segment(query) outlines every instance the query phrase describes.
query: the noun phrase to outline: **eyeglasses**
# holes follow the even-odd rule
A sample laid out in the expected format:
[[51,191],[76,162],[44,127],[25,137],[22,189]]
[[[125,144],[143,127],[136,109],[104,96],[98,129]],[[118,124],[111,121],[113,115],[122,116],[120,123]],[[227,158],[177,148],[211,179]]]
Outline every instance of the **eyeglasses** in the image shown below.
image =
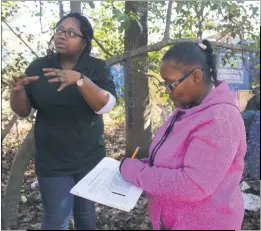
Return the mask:
[[65,36],[69,38],[74,38],[79,37],[83,38],[85,37],[75,31],[71,29],[65,30],[61,28],[56,28],[55,30],[55,34],[60,35],[64,33],[65,33]]
[[178,85],[177,84],[182,82],[183,81],[192,73],[196,70],[198,69],[202,71],[203,71],[205,70],[200,68],[196,68],[191,71],[187,73],[182,77],[177,80],[173,83],[172,84],[168,84],[161,82],[161,85],[168,89],[170,92],[174,90]]

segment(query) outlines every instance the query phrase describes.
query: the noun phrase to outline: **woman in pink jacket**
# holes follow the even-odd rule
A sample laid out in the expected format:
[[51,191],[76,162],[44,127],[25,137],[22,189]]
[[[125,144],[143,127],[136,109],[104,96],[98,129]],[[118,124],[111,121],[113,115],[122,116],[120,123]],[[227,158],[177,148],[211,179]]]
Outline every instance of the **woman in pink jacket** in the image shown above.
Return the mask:
[[142,160],[126,158],[121,163],[120,170],[123,177],[126,181],[144,190],[147,194],[149,215],[154,229],[189,230],[193,229],[208,230],[237,230],[241,229],[244,212],[244,205],[239,186],[244,166],[244,158],[246,151],[246,141],[244,124],[240,114],[238,102],[235,94],[229,91],[227,83],[218,81],[215,64],[215,57],[210,41],[204,40],[202,44],[186,42],[179,43],[168,51],[163,58],[160,73],[165,82],[166,91],[175,104],[177,109],[164,125],[159,129],[151,145],[149,158]]

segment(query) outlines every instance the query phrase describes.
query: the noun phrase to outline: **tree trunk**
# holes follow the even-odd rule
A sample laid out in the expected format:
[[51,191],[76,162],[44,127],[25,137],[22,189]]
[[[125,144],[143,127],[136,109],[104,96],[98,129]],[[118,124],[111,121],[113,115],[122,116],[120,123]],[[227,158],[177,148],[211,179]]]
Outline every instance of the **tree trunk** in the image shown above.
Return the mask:
[[76,12],[81,13],[81,2],[79,1],[70,1],[70,4],[71,12]]
[[15,124],[18,119],[18,116],[17,115],[13,115],[12,119],[11,120],[8,125],[6,125],[4,129],[2,131],[1,141],[3,141],[8,134],[12,128],[14,124]]
[[[131,156],[137,146],[140,146],[140,150],[138,156],[140,158],[148,155],[148,150],[152,135],[151,129],[150,112],[150,103],[148,81],[143,75],[132,69],[130,65],[135,69],[143,73],[147,73],[148,69],[145,64],[147,55],[143,55],[125,62],[125,68],[124,83],[126,108],[126,156]],[[139,19],[142,29],[136,21],[132,20],[129,28],[125,32],[125,40],[124,38],[125,52],[127,53],[140,47],[147,45],[148,39],[147,19],[148,13],[148,3],[146,2],[126,1],[125,6],[125,13],[127,14],[131,11],[139,16]]]
[[64,13],[63,2],[60,2],[59,5],[59,12],[60,20],[64,15]]
[[4,197],[2,217],[3,224],[2,229],[11,229],[16,227],[18,223],[18,211],[20,196],[21,187],[23,183],[24,175],[25,170],[30,160],[33,156],[35,148],[34,139],[34,129],[32,128],[26,137],[16,154],[15,154],[6,189],[4,193]]

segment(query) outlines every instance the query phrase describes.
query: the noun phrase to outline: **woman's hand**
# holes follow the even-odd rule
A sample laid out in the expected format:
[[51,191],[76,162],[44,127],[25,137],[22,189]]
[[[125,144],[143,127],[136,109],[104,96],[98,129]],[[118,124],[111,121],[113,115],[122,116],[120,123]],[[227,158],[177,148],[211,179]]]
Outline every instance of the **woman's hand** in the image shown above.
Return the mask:
[[44,73],[45,71],[45,76],[50,77],[56,77],[49,80],[47,81],[50,83],[61,82],[61,85],[58,91],[62,91],[65,87],[71,85],[76,84],[79,79],[80,79],[81,73],[75,71],[69,70],[63,70],[51,68],[43,68]]
[[13,81],[11,81],[12,89],[13,92],[20,92],[24,90],[24,86],[30,83],[30,82],[38,80],[39,78],[38,76],[28,77],[24,74],[22,74],[17,77],[13,76]]

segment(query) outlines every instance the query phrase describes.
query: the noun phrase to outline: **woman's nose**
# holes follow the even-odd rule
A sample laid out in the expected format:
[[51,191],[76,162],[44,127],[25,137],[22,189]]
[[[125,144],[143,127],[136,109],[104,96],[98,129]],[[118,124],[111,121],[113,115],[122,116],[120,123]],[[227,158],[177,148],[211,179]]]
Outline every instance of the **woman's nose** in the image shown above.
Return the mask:
[[62,32],[64,33],[56,34],[56,37],[62,39],[66,40],[67,39],[66,32]]

